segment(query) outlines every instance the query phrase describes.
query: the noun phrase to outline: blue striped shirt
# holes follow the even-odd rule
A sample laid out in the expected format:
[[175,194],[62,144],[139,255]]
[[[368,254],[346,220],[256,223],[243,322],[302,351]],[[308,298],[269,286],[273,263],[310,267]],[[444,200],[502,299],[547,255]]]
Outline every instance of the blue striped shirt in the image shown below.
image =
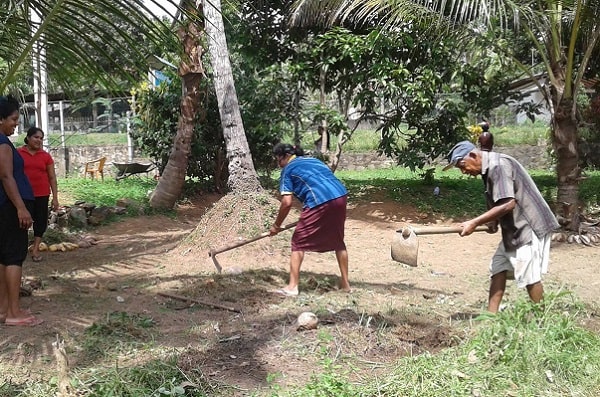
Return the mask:
[[314,208],[324,203],[338,198],[347,195],[347,190],[340,180],[335,177],[333,173],[326,164],[319,160],[311,157],[297,157],[289,161],[287,165],[282,169],[280,181],[280,191],[282,195],[294,194],[303,204],[303,207]]

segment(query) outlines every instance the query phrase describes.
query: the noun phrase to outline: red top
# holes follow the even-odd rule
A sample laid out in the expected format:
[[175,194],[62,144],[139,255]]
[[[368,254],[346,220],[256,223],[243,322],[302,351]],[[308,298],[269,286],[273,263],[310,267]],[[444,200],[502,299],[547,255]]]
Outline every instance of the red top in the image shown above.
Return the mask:
[[55,164],[50,154],[43,150],[39,150],[34,154],[30,153],[25,146],[23,146],[17,149],[24,161],[24,170],[33,189],[34,196],[37,197],[49,196],[51,191],[50,188],[50,184],[47,170],[47,166]]

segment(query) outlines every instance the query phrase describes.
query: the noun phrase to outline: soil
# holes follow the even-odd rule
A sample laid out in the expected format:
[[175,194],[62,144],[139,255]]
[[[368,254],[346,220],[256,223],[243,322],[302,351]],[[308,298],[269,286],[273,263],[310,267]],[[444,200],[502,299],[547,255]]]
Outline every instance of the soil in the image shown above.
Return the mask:
[[[15,382],[31,379],[47,380],[56,375],[52,344],[58,338],[65,339],[71,372],[96,366],[80,347],[87,328],[106,319],[108,314],[120,311],[153,319],[151,345],[179,355],[179,367],[202,372],[209,383],[231,386],[231,395],[245,396],[269,388],[267,380],[277,374],[275,383],[283,387],[308,382],[312,374],[321,370],[324,356],[352,365],[354,379],[369,378],[403,356],[437,351],[456,344],[470,330],[470,319],[485,310],[488,284],[487,264],[499,241],[499,234],[477,233],[465,238],[452,234],[419,237],[419,267],[408,267],[390,259],[390,245],[395,232],[407,223],[426,225],[451,223],[377,196],[350,202],[346,230],[352,293],[336,290],[338,270],[333,253],[306,253],[301,275],[301,292],[297,298],[283,298],[271,292],[287,284],[290,230],[214,256],[224,271],[219,275],[206,247],[189,240],[207,211],[220,196],[206,196],[178,207],[176,216],[155,215],[126,218],[92,230],[99,244],[69,252],[45,252],[43,262],[33,263],[29,258],[23,267],[26,279],[40,284],[30,297],[22,297],[22,304],[45,322],[35,327],[0,327],[0,369]],[[545,279],[546,292],[569,290],[586,304],[591,314],[585,325],[599,330],[596,314],[600,291],[600,282],[593,277],[600,262],[600,249],[576,244],[557,243],[552,248],[550,272]],[[297,330],[296,317],[304,311],[316,312],[320,322],[316,330]],[[233,243],[236,239],[220,230],[211,243],[215,248]],[[509,282],[505,302],[510,302],[527,294]],[[109,366],[120,360],[120,367],[132,361],[114,354],[107,361]],[[221,213],[220,227],[224,230],[228,214]],[[145,356],[141,351],[134,361],[139,364]]]

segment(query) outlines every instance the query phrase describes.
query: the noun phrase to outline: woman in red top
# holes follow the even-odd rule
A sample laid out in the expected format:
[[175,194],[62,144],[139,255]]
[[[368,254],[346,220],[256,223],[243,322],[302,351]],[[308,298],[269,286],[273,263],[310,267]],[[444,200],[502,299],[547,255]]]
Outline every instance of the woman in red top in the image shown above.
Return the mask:
[[52,208],[55,212],[59,207],[58,200],[57,180],[54,166],[54,162],[50,154],[43,149],[43,144],[44,132],[40,129],[36,127],[32,127],[27,131],[27,135],[24,141],[25,145],[17,149],[24,161],[24,170],[32,186],[35,198],[35,208],[32,216],[34,221],[33,225],[34,233],[34,242],[32,250],[32,261],[39,262],[43,259],[39,252],[39,247],[48,224],[48,209],[50,190],[52,193]]

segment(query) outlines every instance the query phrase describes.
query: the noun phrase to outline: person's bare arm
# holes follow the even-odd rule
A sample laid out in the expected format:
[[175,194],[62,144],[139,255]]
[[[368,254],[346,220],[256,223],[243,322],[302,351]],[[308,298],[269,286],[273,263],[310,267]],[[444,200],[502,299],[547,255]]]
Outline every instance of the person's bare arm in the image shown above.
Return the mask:
[[28,229],[33,222],[31,216],[24,203],[21,197],[15,180],[13,176],[13,153],[11,148],[6,144],[2,144],[0,147],[0,180],[8,198],[13,204],[17,210],[20,228]]
[[516,207],[516,200],[513,198],[507,198],[498,201],[495,206],[494,206],[484,213],[475,218],[465,222],[460,225],[463,229],[460,235],[465,236],[472,234],[477,226],[488,224],[494,224],[504,215],[511,212]]
[[51,190],[52,194],[52,209],[57,212],[59,205],[58,198],[57,179],[54,164],[50,164],[48,165],[47,166],[47,172]]
[[282,230],[281,227],[283,222],[289,213],[292,206],[293,198],[294,197],[290,194],[282,196],[282,200],[281,200],[278,214],[276,219],[274,223],[269,230],[271,236],[272,236],[278,233]]

